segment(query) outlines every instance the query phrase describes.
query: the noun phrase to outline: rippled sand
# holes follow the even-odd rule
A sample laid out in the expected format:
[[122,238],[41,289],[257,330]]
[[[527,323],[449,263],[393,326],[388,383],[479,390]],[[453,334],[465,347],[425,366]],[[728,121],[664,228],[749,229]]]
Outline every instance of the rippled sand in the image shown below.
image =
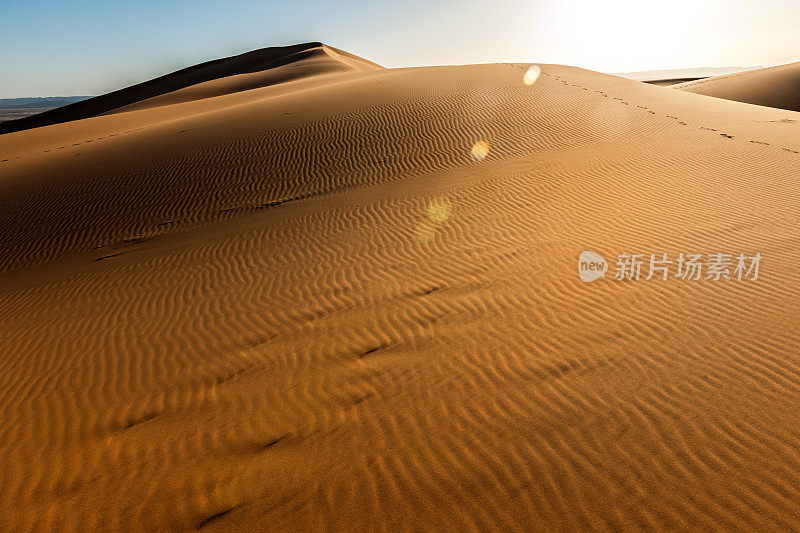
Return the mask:
[[[800,380],[798,254],[800,241],[800,113],[726,101],[565,66],[495,65],[384,69],[321,45],[310,45],[275,71],[240,72],[134,102],[104,115],[0,136],[0,510],[4,528],[79,530],[287,529],[388,530],[794,529],[800,512]],[[613,274],[589,284],[578,278],[577,257],[589,249],[610,260],[627,253],[762,253],[761,275],[757,281],[614,281]]]

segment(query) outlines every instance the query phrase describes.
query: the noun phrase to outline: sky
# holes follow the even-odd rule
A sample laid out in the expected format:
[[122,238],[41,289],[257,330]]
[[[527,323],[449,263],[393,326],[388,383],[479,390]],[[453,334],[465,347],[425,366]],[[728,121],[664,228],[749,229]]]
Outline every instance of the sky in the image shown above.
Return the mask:
[[683,68],[770,65],[800,61],[795,25],[800,19],[800,0],[409,0],[399,1],[239,0],[217,1],[195,0],[0,0],[0,97],[96,95],[149,79],[193,64],[264,47],[318,40],[389,67],[498,62],[560,63],[606,72],[625,72]]

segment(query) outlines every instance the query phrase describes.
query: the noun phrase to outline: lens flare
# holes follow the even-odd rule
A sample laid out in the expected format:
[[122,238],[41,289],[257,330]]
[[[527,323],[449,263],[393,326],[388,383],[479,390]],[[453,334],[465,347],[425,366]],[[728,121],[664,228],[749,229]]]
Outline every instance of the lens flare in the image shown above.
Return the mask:
[[525,84],[529,86],[534,84],[540,76],[541,72],[541,68],[537,65],[531,65],[524,75],[523,80]]
[[436,223],[441,223],[447,220],[450,214],[450,210],[451,210],[449,202],[445,199],[441,198],[433,199],[428,207],[428,216],[430,220]]
[[487,156],[489,152],[489,143],[485,141],[478,141],[472,146],[471,151],[471,155],[474,160],[479,161],[483,160]]
[[433,239],[440,227],[449,217],[451,213],[451,205],[448,199],[444,198],[432,198],[428,203],[426,211],[427,217],[420,221],[417,225],[414,232],[417,240],[423,243],[426,243]]

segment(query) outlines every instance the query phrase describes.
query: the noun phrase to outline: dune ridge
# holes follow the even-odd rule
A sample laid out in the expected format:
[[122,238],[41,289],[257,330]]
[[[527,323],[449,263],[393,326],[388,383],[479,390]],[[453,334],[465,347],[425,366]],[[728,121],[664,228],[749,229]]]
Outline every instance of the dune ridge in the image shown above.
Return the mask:
[[383,69],[379,65],[319,42],[310,42],[291,46],[265,48],[188,67],[175,72],[103,95],[64,106],[29,117],[0,124],[0,134],[88,118],[110,112],[117,112],[121,110],[176,103],[205,98],[271,85],[323,73],[362,70]]
[[796,111],[800,111],[800,62],[751,70],[672,85],[672,88],[729,100]]
[[[528,63],[331,72],[244,91],[150,106],[0,136],[0,268],[0,411],[8,414],[0,423],[0,512],[11,529],[406,530],[719,530],[794,529],[800,510],[800,432],[792,417],[800,398],[797,261],[800,152],[797,130],[800,113],[715,99],[561,65],[543,65],[535,84],[523,83]],[[611,261],[618,253],[763,253],[762,278],[755,282],[579,280],[576,259],[587,248]]]

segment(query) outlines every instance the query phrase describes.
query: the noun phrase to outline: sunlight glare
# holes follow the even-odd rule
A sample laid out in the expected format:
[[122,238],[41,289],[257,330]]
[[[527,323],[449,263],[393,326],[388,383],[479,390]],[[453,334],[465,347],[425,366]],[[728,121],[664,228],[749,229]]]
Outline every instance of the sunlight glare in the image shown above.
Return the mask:
[[537,65],[531,65],[524,75],[523,79],[524,83],[528,86],[532,85],[536,82],[539,77],[541,73],[541,68]]
[[432,200],[428,207],[428,216],[434,223],[442,223],[450,216],[450,205],[446,198],[437,198]]
[[471,155],[473,159],[477,161],[481,161],[488,155],[489,151],[489,143],[481,140],[477,142],[472,146],[471,151]]

